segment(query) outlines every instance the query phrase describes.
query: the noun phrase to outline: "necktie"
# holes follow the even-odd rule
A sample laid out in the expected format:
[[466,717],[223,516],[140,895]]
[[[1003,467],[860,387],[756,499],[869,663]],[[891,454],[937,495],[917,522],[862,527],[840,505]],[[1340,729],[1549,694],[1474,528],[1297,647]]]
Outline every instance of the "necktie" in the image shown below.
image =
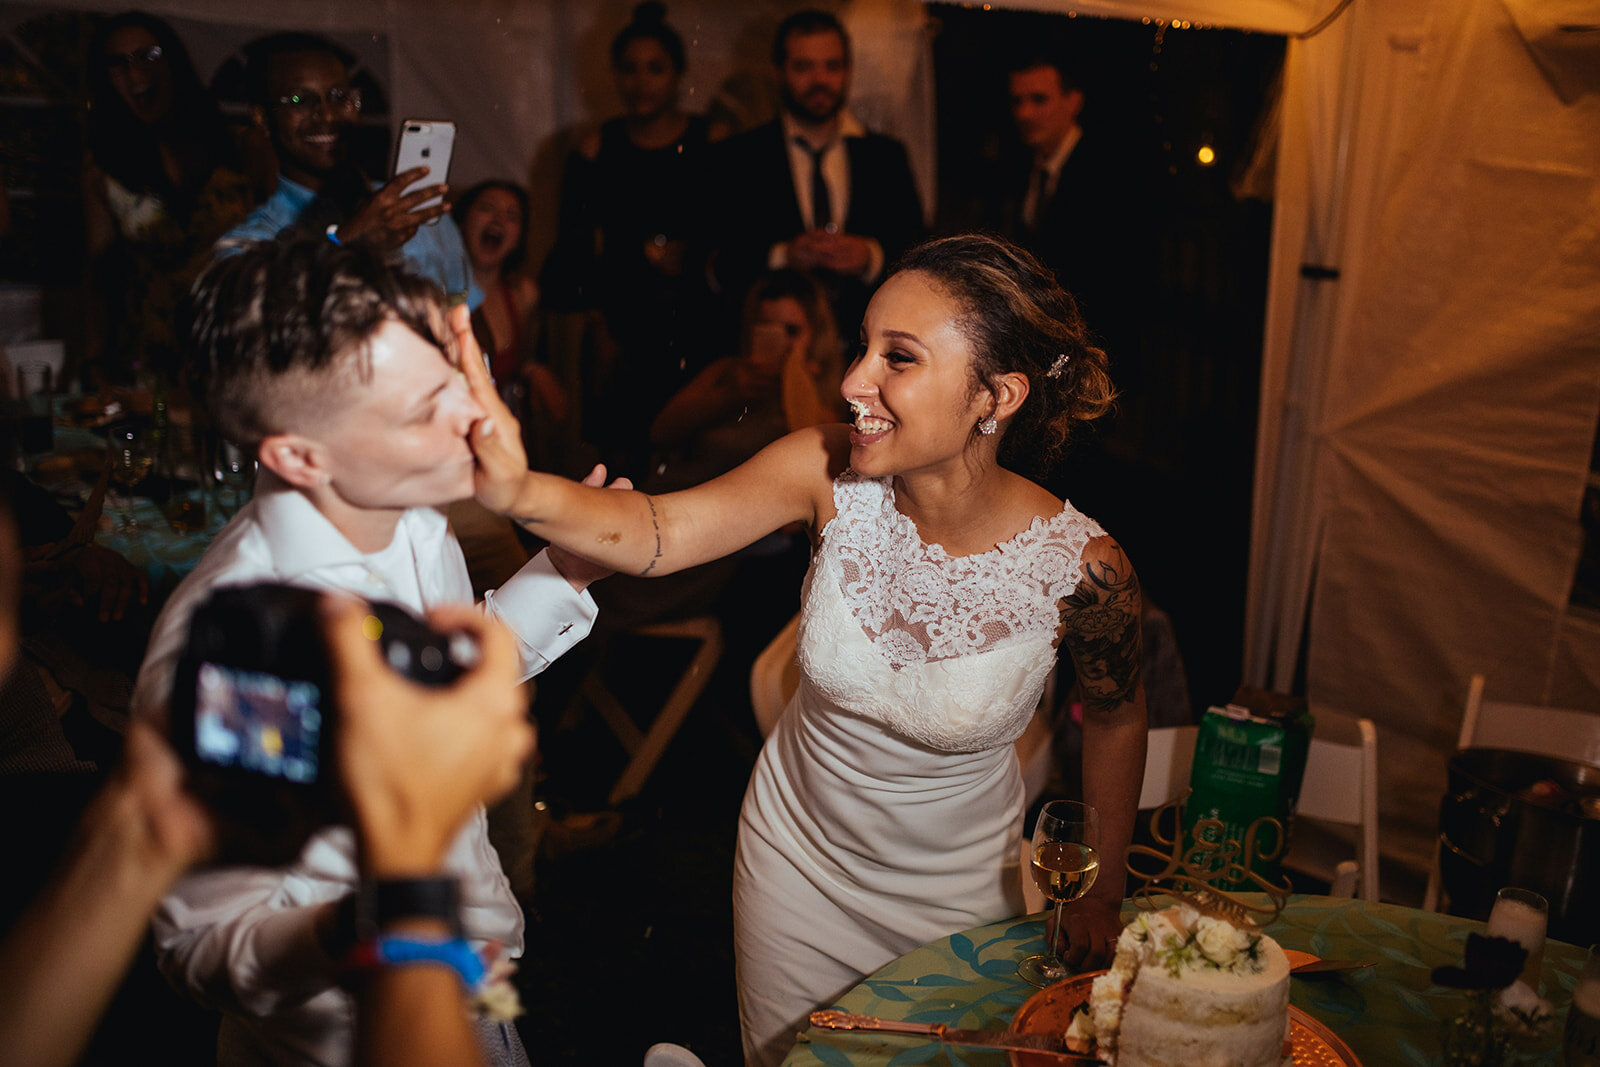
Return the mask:
[[1049,174],[1047,168],[1039,167],[1034,170],[1027,197],[1024,204],[1023,221],[1030,228],[1036,226],[1045,206]]
[[812,164],[811,180],[812,222],[812,229],[824,229],[832,223],[832,214],[831,195],[823,171],[822,160],[828,146],[821,148],[814,148],[807,142],[800,140],[801,145],[810,156]]

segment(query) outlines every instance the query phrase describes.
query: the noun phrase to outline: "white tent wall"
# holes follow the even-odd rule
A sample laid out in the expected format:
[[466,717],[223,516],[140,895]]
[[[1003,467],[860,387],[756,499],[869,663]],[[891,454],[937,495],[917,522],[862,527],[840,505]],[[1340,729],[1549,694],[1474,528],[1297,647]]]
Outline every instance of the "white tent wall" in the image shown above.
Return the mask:
[[[1578,517],[1600,405],[1600,181],[1600,94],[1562,102],[1499,0],[1412,0],[1406,3],[1354,4],[1345,29],[1291,44],[1280,159],[1278,212],[1259,439],[1247,678],[1283,687],[1292,675],[1306,620],[1307,690],[1313,702],[1359,711],[1379,722],[1384,750],[1384,833],[1389,849],[1425,862],[1466,681],[1475,669],[1487,672],[1494,695],[1600,709],[1600,627],[1566,611],[1581,540]],[[1301,262],[1338,268],[1337,282],[1300,279]],[[1336,101],[1344,116],[1327,121]]]

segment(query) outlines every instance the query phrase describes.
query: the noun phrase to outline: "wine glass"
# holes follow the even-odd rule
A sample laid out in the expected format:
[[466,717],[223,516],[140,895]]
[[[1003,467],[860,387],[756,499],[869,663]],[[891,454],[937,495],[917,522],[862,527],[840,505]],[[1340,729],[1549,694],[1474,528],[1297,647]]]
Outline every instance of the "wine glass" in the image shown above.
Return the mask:
[[244,504],[253,486],[257,465],[253,456],[224,438],[218,438],[212,454],[212,475],[216,490],[217,506],[230,519]]
[[1515,887],[1505,887],[1498,892],[1486,925],[1486,932],[1489,936],[1506,938],[1515,941],[1526,950],[1527,955],[1519,979],[1537,992],[1541,972],[1549,909],[1547,900],[1537,892]]
[[[1076,801],[1058,800],[1046,804],[1040,814],[1033,834],[1031,872],[1036,884],[1045,897],[1055,902],[1054,928],[1060,931],[1064,905],[1083,896],[1094,885],[1098,872],[1099,817],[1095,807]],[[1049,937],[1051,926],[1047,923],[1046,934],[1050,941],[1045,953],[1028,957],[1018,964],[1018,975],[1031,984],[1041,988],[1068,977],[1071,972],[1053,950],[1054,939]]]
[[120,513],[115,530],[120,533],[131,533],[141,528],[133,513],[132,488],[148,476],[155,460],[155,443],[143,428],[132,424],[121,424],[112,429],[109,436],[110,477],[121,489],[115,501]]

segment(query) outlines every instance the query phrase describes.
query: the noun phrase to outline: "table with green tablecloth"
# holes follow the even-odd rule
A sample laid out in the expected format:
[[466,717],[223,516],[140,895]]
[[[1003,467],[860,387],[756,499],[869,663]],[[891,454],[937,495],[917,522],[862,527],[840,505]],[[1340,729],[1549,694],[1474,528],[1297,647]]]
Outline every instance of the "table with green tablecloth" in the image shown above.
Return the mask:
[[[230,511],[220,508],[214,494],[193,486],[180,492],[198,504],[205,523],[199,530],[175,530],[164,507],[146,496],[124,495],[108,499],[94,541],[118,553],[145,572],[158,596],[167,592],[194,568],[210,543],[230,517]],[[59,424],[55,429],[54,455],[63,456],[81,455],[97,457],[94,467],[80,470],[53,471],[53,478],[36,477],[74,514],[88,497],[98,468],[98,457],[106,448],[105,438],[95,429]],[[132,530],[118,530],[118,520],[129,513],[138,525]]]
[[[1464,1010],[1464,993],[1431,983],[1432,968],[1461,962],[1467,933],[1483,931],[1483,923],[1394,905],[1312,896],[1296,896],[1266,931],[1286,948],[1309,951],[1323,958],[1372,960],[1376,967],[1291,981],[1291,1001],[1341,1036],[1365,1067],[1421,1067],[1439,1063],[1441,1022]],[[835,1006],[854,1013],[979,1029],[1006,1029],[1017,1009],[1036,991],[1015,975],[1018,960],[1043,950],[1044,914],[1006,920],[952,935],[914,950],[884,967],[841,997]],[[785,1067],[871,1067],[908,1064],[967,1064],[973,1067],[1002,1067],[1007,1061],[1003,1052],[941,1045],[903,1036],[812,1029],[805,1033],[785,1062]],[[1560,1064],[1560,1024],[1584,961],[1584,949],[1550,940],[1544,955],[1542,991],[1559,1012],[1550,1032],[1521,1046],[1522,1064]],[[1124,918],[1134,915],[1132,903],[1125,905]]]

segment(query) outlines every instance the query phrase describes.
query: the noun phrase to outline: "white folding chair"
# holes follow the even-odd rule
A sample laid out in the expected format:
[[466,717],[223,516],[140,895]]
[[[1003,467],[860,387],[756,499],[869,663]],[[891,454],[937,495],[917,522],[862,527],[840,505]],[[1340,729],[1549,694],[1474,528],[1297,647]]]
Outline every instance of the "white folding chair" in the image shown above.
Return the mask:
[[[1157,808],[1171,801],[1187,789],[1198,731],[1197,725],[1151,728],[1148,732],[1146,761],[1138,807],[1142,810]],[[1031,871],[1032,848],[1030,840],[1021,842],[1021,864],[1023,893],[1026,912],[1031,913],[1043,910],[1046,905],[1044,897],[1032,880]],[[1027,738],[1026,734],[1018,741],[1019,748]]]
[[631,758],[608,794],[608,804],[616,806],[638,794],[680,726],[710,680],[724,649],[720,622],[713,616],[699,616],[642,625],[627,632],[638,637],[688,640],[694,642],[697,648],[645,732],[641,730],[613,692],[604,684],[601,665],[597,665],[582,682],[578,696],[593,707]]
[[1477,674],[1471,677],[1456,748],[1482,747],[1514,750],[1600,766],[1600,714],[1554,707],[1484,700],[1485,675]]
[[1175,799],[1188,788],[1199,728],[1195,725],[1151,728],[1148,732],[1144,775],[1138,805],[1141,811],[1160,807]]
[[[1377,745],[1375,725],[1367,718],[1352,719],[1339,713],[1315,709],[1316,731],[1310,743],[1304,778],[1296,812],[1295,834],[1282,864],[1288,869],[1301,871],[1330,881],[1330,896],[1347,897],[1358,894],[1363,900],[1379,900],[1378,859]],[[1304,819],[1357,827],[1357,859],[1338,861],[1330,870],[1326,856],[1328,849],[1302,829]],[[1357,741],[1345,742],[1325,736],[1354,731]]]
[[[1314,736],[1309,748],[1305,775],[1296,815],[1296,830],[1302,838],[1311,837],[1301,820],[1323,821],[1359,827],[1358,859],[1341,861],[1331,865],[1320,858],[1329,850],[1322,842],[1291,847],[1283,865],[1328,880],[1332,896],[1353,896],[1359,884],[1363,899],[1377,900],[1377,786],[1376,731],[1371,721],[1318,711],[1316,729],[1324,733],[1348,730],[1360,738],[1355,744]],[[1139,802],[1140,810],[1154,809],[1170,802],[1189,787],[1199,726],[1178,726],[1149,730],[1145,771]]]
[[750,696],[755,719],[762,738],[768,737],[799,685],[799,670],[797,660],[797,635],[800,616],[796,614],[757,657],[752,665],[750,677]]
[[[1457,751],[1474,747],[1504,749],[1600,766],[1600,715],[1582,711],[1537,705],[1485,700],[1486,677],[1482,673],[1471,676],[1456,746]],[[1437,842],[1423,902],[1424,910],[1435,911],[1440,907],[1439,858]]]

